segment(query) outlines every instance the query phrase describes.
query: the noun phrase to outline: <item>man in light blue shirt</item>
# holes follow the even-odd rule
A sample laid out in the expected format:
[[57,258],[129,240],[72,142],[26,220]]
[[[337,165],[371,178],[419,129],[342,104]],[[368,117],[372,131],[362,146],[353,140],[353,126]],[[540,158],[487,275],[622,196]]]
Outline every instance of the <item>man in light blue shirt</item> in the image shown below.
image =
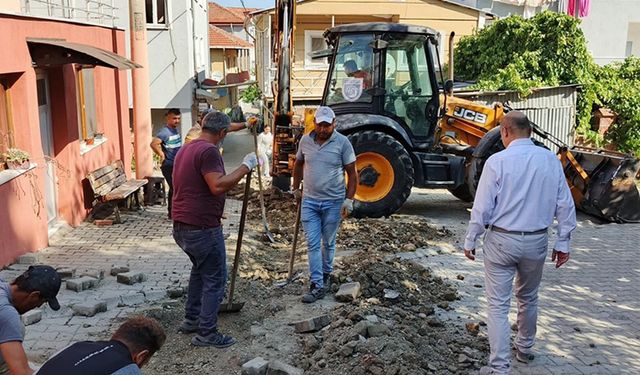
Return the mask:
[[480,374],[508,374],[510,367],[510,331],[508,316],[514,276],[516,276],[516,297],[518,301],[518,333],[515,339],[516,360],[527,363],[534,359],[532,349],[535,340],[538,302],[538,290],[548,249],[548,228],[556,217],[558,222],[557,239],[551,255],[557,269],[569,260],[569,244],[571,232],[576,228],[575,206],[560,162],[551,151],[534,145],[530,138],[532,129],[529,120],[523,113],[514,111],[507,114],[501,122],[501,137],[506,149],[491,156],[484,166],[477,191],[464,244],[465,257],[475,261],[476,240],[487,230],[484,240],[485,289],[489,308],[487,325],[491,352],[488,367],[483,367]]
[[[315,129],[308,135],[303,136],[299,143],[294,169],[293,180],[294,195],[298,198],[302,197],[301,217],[308,246],[308,252],[310,276],[310,290],[301,300],[307,304],[323,298],[328,287],[333,266],[336,236],[341,220],[352,212],[357,183],[356,158],[353,147],[345,136],[335,131],[335,114],[331,108],[322,106],[316,110],[314,121]],[[299,191],[300,183],[304,177],[303,194]],[[348,183],[345,190],[345,171],[348,177]]]

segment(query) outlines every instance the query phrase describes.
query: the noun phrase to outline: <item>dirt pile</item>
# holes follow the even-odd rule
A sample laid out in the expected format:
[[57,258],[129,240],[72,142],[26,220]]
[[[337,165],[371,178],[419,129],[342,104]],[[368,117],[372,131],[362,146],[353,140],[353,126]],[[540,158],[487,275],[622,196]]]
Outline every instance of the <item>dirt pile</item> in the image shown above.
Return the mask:
[[487,338],[470,335],[463,327],[439,320],[435,313],[437,307],[449,310],[449,303],[457,298],[456,289],[439,278],[432,276],[428,270],[407,261],[384,261],[381,257],[363,253],[344,259],[335,277],[341,281],[360,281],[363,294],[356,302],[339,306],[332,313],[333,321],[329,328],[318,333],[305,335],[301,339],[303,352],[298,359],[298,365],[313,374],[334,374],[338,373],[359,374],[466,374],[483,365],[488,351]]

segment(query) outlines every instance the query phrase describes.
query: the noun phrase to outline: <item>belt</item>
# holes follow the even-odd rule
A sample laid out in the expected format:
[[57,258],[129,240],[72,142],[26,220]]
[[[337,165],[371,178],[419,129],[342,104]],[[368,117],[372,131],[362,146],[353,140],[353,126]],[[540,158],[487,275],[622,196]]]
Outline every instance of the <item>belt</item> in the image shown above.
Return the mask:
[[211,229],[211,227],[202,226],[194,225],[189,224],[177,221],[173,221],[173,228],[177,230],[184,230],[189,231],[202,230]]
[[507,230],[493,225],[489,225],[487,229],[495,232],[510,234],[521,235],[537,235],[547,233],[547,228],[542,229],[535,231],[513,231]]

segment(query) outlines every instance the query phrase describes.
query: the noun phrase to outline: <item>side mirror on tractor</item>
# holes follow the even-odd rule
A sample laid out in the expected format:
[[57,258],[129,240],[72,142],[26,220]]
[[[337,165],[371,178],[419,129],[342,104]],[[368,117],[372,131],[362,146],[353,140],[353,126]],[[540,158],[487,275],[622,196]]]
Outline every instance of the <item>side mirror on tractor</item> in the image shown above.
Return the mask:
[[444,84],[444,91],[445,95],[452,95],[453,93],[453,85],[454,85],[453,81],[449,79],[450,80],[446,80]]

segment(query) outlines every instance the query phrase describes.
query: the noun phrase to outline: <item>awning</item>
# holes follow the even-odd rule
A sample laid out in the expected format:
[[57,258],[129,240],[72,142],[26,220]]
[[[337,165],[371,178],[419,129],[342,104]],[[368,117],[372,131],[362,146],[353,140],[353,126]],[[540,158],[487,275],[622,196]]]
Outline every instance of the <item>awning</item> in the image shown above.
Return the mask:
[[57,66],[71,63],[103,66],[123,70],[143,67],[124,57],[109,51],[92,46],[84,44],[68,42],[61,39],[43,39],[27,38],[28,47],[33,61],[38,67]]

